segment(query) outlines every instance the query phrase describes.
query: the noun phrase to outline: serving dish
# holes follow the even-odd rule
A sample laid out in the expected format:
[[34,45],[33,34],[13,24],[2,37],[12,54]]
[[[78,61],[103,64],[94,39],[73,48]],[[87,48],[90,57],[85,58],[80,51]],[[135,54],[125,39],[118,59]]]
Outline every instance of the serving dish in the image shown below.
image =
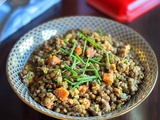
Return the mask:
[[142,63],[145,68],[145,78],[144,83],[140,85],[140,89],[136,95],[127,103],[121,107],[121,108],[107,114],[100,116],[88,117],[82,118],[85,119],[107,119],[119,116],[127,112],[128,112],[137,106],[144,101],[151,92],[153,89],[156,83],[158,74],[158,66],[156,57],[152,49],[142,36],[141,36],[133,30],[123,25],[108,19],[96,17],[84,16],[76,16],[74,17],[69,17],[52,20],[37,27],[27,33],[22,37],[18,41],[14,46],[11,51],[8,57],[6,68],[6,71],[9,83],[14,91],[23,102],[30,106],[34,109],[40,112],[49,116],[61,119],[82,119],[81,117],[77,117],[69,116],[54,112],[43,107],[33,100],[29,95],[27,87],[22,83],[20,78],[18,74],[23,68],[33,50],[39,45],[50,38],[51,37],[57,34],[63,34],[72,29],[80,29],[85,28],[92,31],[101,30],[102,30],[104,34],[105,32],[109,33],[113,36],[118,36],[118,40],[124,42],[124,43],[128,43],[132,46],[135,53],[136,54],[137,54],[139,59]]

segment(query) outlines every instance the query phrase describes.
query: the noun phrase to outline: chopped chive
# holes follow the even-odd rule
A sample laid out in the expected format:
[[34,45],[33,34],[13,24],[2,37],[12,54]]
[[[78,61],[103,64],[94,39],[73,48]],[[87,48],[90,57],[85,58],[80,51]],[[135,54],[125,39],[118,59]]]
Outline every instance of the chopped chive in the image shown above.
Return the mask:
[[47,92],[52,92],[54,90],[52,89],[48,89]]
[[90,57],[90,61],[98,64],[102,66],[105,66],[105,64],[99,62],[91,58]]
[[116,78],[121,79],[122,76],[120,75]]
[[98,32],[101,36],[103,34],[102,30],[98,30]]
[[109,57],[109,53],[107,51],[106,54],[106,59],[107,63],[110,63]]
[[95,111],[99,111],[99,105],[95,105],[95,107],[94,105]]
[[126,64],[128,64],[129,60],[127,59],[125,59],[124,62]]
[[104,48],[93,40],[92,38],[88,37],[87,37],[82,33],[81,33],[85,40],[86,40],[92,44],[96,47],[102,50],[104,50]]
[[117,109],[121,108],[122,104],[120,102],[117,107]]
[[32,74],[30,72],[27,76],[27,77],[29,81],[32,77]]
[[69,90],[70,93],[72,91],[79,86],[79,84],[76,85]]
[[52,53],[51,55],[54,55],[60,52],[61,52],[60,48],[58,51]]
[[69,43],[66,38],[65,40],[64,38],[64,43],[67,44]]
[[122,89],[120,89],[120,96],[123,92]]
[[77,42],[78,41],[75,41],[72,48],[69,56],[71,57],[75,49]]
[[77,75],[77,73],[66,64],[65,63],[65,67],[71,72],[75,75]]
[[83,68],[85,69],[78,69],[75,71],[84,71],[82,72],[87,71],[94,71],[94,69],[87,69]]
[[76,64],[76,57],[74,55],[74,60],[72,66],[71,67],[72,69],[75,68]]
[[56,66],[55,70],[58,71],[59,70],[59,66]]
[[82,51],[82,56],[83,58],[85,53],[87,42],[87,40],[85,40],[84,42],[83,53]]
[[78,54],[75,53],[75,55],[79,61],[83,64],[85,64],[85,63]]
[[43,74],[48,74],[48,71],[46,70],[42,71],[45,73]]
[[99,79],[97,79],[96,81],[100,86],[101,84],[101,83]]
[[102,80],[102,79],[99,74],[97,70],[91,62],[90,63],[90,64],[95,71],[95,73],[100,80]]
[[112,53],[110,53],[111,56],[114,60],[115,55]]
[[79,78],[81,76],[61,76],[64,78]]
[[99,61],[103,58],[102,57],[99,57],[95,58],[91,58],[97,61]]
[[135,80],[134,78],[134,84],[138,83],[137,82],[136,78]]
[[94,79],[98,77],[96,76],[91,76],[83,78],[79,78],[76,80],[83,80]]
[[84,75],[85,72],[88,65],[89,59],[91,58],[88,58],[85,66],[84,70],[82,74]]
[[64,49],[59,46],[57,46],[60,50],[69,55],[71,53],[69,51]]
[[65,78],[63,79],[72,85],[73,83],[69,80]]

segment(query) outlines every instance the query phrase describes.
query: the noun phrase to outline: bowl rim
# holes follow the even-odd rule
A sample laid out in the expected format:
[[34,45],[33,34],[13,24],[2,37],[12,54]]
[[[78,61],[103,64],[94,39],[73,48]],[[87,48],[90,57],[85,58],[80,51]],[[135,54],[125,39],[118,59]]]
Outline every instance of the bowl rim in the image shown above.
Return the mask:
[[[151,47],[150,45],[145,38],[133,29],[128,26],[108,18],[93,16],[65,16],[67,17],[62,17],[50,20],[39,25],[30,30],[26,33],[21,36],[13,46],[8,55],[6,65],[6,73],[9,84],[18,97],[26,104],[35,110],[41,113],[51,117],[54,118],[62,119],[63,116],[63,119],[71,119],[69,120],[76,119],[107,119],[105,118],[109,119],[117,117],[123,115],[128,112],[132,110],[142,103],[151,93],[155,87],[156,83],[157,83],[158,73],[158,63],[156,55],[154,51]],[[88,17],[93,18],[106,20],[111,22],[122,26],[130,30],[142,39],[147,45],[151,51],[153,56],[154,56],[156,64],[156,74],[155,81],[152,86],[148,94],[143,97],[143,98],[138,101],[133,105],[122,111],[110,116],[111,115],[106,116],[106,114],[99,116],[80,117],[76,116],[69,116],[65,114],[58,113],[54,111],[53,112],[57,114],[51,114],[46,111],[43,111],[37,108],[33,105],[31,104],[22,97],[16,90],[12,84],[11,80],[8,73],[8,67],[9,59],[11,52],[17,43],[26,35],[30,32],[40,27],[45,25],[46,24],[50,24],[48,23],[63,19],[71,18],[75,18],[76,17],[86,18]],[[40,103],[35,102],[38,104]],[[61,116],[58,116],[59,115]]]

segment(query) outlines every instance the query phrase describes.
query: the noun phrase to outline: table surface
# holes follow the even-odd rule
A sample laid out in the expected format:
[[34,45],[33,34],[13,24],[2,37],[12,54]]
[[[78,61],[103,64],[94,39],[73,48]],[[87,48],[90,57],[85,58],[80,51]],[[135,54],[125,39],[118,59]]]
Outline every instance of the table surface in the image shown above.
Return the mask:
[[[98,16],[100,17],[111,18],[97,10],[87,4],[85,0],[64,0],[59,3],[58,4],[53,6],[43,14],[32,21],[30,23],[19,30],[14,34],[1,43],[0,48],[0,103],[0,119],[11,120],[53,120],[53,118],[49,117],[38,112],[33,109],[21,101],[11,88],[7,80],[6,71],[6,67],[5,69],[7,58],[7,57],[11,49],[17,40],[27,32],[37,26],[43,23],[53,19],[62,17],[66,16],[83,15]],[[130,23],[126,23],[126,25],[132,28],[138,32],[146,39],[153,49],[157,57],[157,59],[160,65],[160,30],[160,7],[158,7],[153,10],[142,16],[136,20]],[[160,84],[160,78],[159,76],[155,87],[152,92],[146,100],[137,107],[131,111],[119,117],[112,119],[115,120],[159,120],[160,118],[160,92],[159,88]]]

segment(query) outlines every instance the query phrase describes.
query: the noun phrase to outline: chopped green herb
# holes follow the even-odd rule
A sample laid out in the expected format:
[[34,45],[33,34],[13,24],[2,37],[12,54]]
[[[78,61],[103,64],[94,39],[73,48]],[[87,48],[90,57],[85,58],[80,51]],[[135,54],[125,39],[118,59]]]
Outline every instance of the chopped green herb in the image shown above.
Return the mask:
[[95,105],[94,107],[95,111],[99,111],[99,105]]
[[96,76],[91,76],[83,78],[78,78],[77,81],[85,80],[94,79],[99,78]]
[[91,58],[90,57],[90,61],[98,64],[102,66],[105,66],[105,64],[99,62]]
[[90,61],[90,64],[95,71],[96,76],[101,80],[102,80],[102,79],[99,74],[98,71]]
[[86,40],[92,44],[96,47],[102,50],[104,50],[104,48],[93,40],[92,38],[88,37],[87,37],[82,33],[81,33],[85,40]]
[[47,92],[52,92],[54,90],[52,89],[48,89]]
[[66,64],[65,63],[65,67],[71,72],[75,75],[77,75],[77,73],[71,68]]
[[72,48],[69,56],[71,57],[76,47],[77,41],[75,41]]
[[55,70],[58,71],[60,69],[59,66],[56,66]]
[[120,75],[119,74],[117,78],[120,79],[121,79],[122,76]]
[[103,58],[102,57],[99,57],[95,58],[91,58],[97,61],[99,61]]
[[87,67],[88,65],[89,59],[91,58],[88,58],[83,72],[82,74],[84,75]]
[[82,59],[83,58],[85,53],[87,43],[87,39],[86,41],[85,39],[84,44],[82,55]]
[[103,34],[102,30],[98,30],[98,32],[101,36]]
[[29,81],[32,77],[32,74],[30,72],[27,76],[27,77]]
[[60,50],[69,55],[71,53],[69,51],[64,49],[59,46],[57,46]]
[[123,92],[122,89],[120,89],[120,96]]
[[117,107],[117,109],[121,108],[122,104],[120,102]]
[[67,44],[69,43],[67,39],[64,39],[64,43]]
[[81,76],[61,76],[64,78],[79,78]]
[[43,74],[48,74],[48,71],[46,70],[42,71],[45,73]]
[[135,80],[134,78],[134,84],[138,83],[137,82],[136,78]]
[[75,53],[76,58],[83,64],[85,64],[85,63],[78,54]]
[[63,79],[72,85],[73,83],[69,80],[65,78]]
[[109,57],[109,53],[107,51],[106,54],[106,59],[107,63],[110,63]]
[[70,93],[72,91],[79,86],[79,84],[76,85],[69,90]]
[[112,53],[110,53],[111,56],[114,60],[115,55]]
[[100,86],[101,84],[101,83],[99,79],[96,79],[96,81]]
[[125,59],[124,62],[126,64],[128,64],[129,60],[127,59]]
[[76,64],[76,60],[77,60],[75,56],[73,57],[74,59],[73,63],[71,67],[72,69],[75,68]]
[[87,69],[83,68],[85,69],[77,69],[75,70],[81,72],[88,71],[94,71],[94,69]]

